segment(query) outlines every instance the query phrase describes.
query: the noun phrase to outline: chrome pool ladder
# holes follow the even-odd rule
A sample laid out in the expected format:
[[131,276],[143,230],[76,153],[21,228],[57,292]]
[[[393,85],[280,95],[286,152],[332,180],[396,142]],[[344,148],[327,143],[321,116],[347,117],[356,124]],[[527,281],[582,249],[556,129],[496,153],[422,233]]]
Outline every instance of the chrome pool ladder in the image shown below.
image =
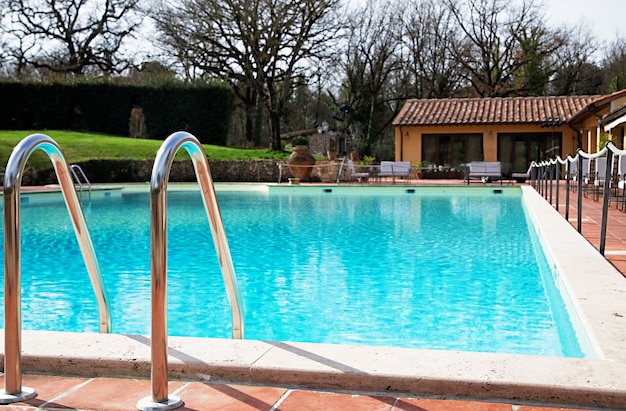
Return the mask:
[[151,266],[152,289],[151,371],[152,397],[141,398],[136,405],[141,410],[168,410],[182,406],[182,400],[176,396],[168,396],[168,386],[167,367],[168,363],[167,318],[167,183],[172,163],[179,149],[184,148],[191,157],[202,196],[202,200],[207,214],[232,313],[232,338],[242,339],[244,334],[243,316],[241,299],[230,252],[207,158],[199,141],[191,134],[184,132],[178,132],[169,136],[163,143],[157,154],[153,168],[150,183]]
[[109,302],[103,280],[84,216],[72,179],[70,170],[58,144],[47,135],[33,134],[23,139],[13,150],[6,166],[3,191],[4,211],[4,278],[5,294],[4,298],[5,314],[4,340],[5,344],[4,363],[4,392],[0,394],[0,404],[8,404],[34,398],[37,394],[32,388],[22,387],[21,352],[21,272],[20,223],[20,188],[25,165],[31,154],[38,149],[46,153],[53,164],[87,270],[96,296],[99,313],[99,324],[100,332],[107,333],[111,331]]
[[[78,187],[80,193],[82,196],[83,189],[83,185],[86,185],[88,190],[90,200],[91,196],[91,184],[85,173],[81,167],[77,164],[70,165],[70,170]],[[82,181],[81,179],[82,176]]]

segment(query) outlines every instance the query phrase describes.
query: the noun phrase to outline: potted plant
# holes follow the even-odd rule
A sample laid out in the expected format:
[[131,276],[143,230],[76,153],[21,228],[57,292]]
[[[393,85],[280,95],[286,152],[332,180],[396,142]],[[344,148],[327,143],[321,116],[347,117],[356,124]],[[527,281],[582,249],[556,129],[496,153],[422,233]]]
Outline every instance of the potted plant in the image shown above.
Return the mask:
[[415,165],[417,166],[416,176],[418,179],[427,178],[426,174],[428,171],[427,169],[429,165],[429,161],[421,161],[423,162],[419,162]]
[[308,141],[304,136],[297,136],[292,141],[292,152],[287,161],[288,166],[293,176],[301,181],[309,179],[312,172],[312,166],[315,165],[315,160],[312,154],[309,152]]

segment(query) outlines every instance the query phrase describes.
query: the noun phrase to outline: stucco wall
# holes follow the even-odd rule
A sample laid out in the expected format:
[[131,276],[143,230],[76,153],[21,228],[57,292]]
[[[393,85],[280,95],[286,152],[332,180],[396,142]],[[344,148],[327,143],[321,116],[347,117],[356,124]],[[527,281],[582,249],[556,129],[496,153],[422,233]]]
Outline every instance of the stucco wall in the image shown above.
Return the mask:
[[549,133],[553,131],[562,133],[562,151],[561,156],[569,154],[575,154],[578,142],[577,132],[567,125],[551,128],[538,125],[478,125],[474,126],[408,126],[396,127],[395,150],[395,161],[409,161],[414,165],[422,161],[422,135],[427,134],[483,134],[483,152],[485,161],[497,161],[497,137],[499,133]]

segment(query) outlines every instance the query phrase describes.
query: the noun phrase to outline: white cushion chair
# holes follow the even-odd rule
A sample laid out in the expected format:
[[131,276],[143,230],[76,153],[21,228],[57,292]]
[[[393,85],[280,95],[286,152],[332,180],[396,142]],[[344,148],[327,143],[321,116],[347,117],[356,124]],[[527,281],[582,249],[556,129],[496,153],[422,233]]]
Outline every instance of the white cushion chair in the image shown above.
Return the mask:
[[356,178],[360,183],[363,182],[368,182],[369,180],[369,172],[356,172],[354,164],[352,160],[348,160],[348,167],[350,174],[351,178]]

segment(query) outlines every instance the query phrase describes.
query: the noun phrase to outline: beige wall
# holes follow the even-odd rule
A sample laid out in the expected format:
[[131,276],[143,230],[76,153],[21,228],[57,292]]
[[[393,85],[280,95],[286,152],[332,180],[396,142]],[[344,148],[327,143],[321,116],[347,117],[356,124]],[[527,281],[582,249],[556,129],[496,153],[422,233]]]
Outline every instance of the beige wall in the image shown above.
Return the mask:
[[621,96],[623,97],[616,98],[610,102],[610,111],[612,111],[626,104],[626,96]]
[[[623,123],[618,125],[614,129],[609,130],[609,134],[611,135],[611,139],[618,148],[623,149],[626,147],[625,128],[625,124]],[[611,101],[610,108],[610,113],[618,109],[626,104],[626,96]],[[600,127],[600,132],[604,132],[604,127]],[[604,111],[603,115],[607,113]]]
[[[577,125],[581,134],[581,147],[585,152],[592,153],[599,151],[601,134],[604,133],[603,127],[599,125],[598,120],[603,116],[609,113],[610,107],[608,104],[606,108],[594,114],[590,114],[582,123]],[[617,135],[614,131],[612,134]]]
[[[395,127],[395,161],[410,161],[413,166],[422,161],[422,134],[483,134],[483,149],[485,161],[497,161],[497,133],[542,133],[551,132],[553,128],[543,128],[539,125],[477,125],[475,126],[424,126],[420,127],[410,126]],[[575,154],[578,142],[577,132],[567,125],[555,127],[553,131],[562,133],[562,157],[568,154]]]
[[625,126],[625,125],[626,124],[622,123],[610,130],[611,139],[616,146],[617,147],[621,149],[625,149],[623,148],[626,147]]
[[617,147],[621,149],[625,149],[623,148],[626,147],[626,131],[624,125],[625,124],[623,124],[610,131],[612,131],[613,140]]

